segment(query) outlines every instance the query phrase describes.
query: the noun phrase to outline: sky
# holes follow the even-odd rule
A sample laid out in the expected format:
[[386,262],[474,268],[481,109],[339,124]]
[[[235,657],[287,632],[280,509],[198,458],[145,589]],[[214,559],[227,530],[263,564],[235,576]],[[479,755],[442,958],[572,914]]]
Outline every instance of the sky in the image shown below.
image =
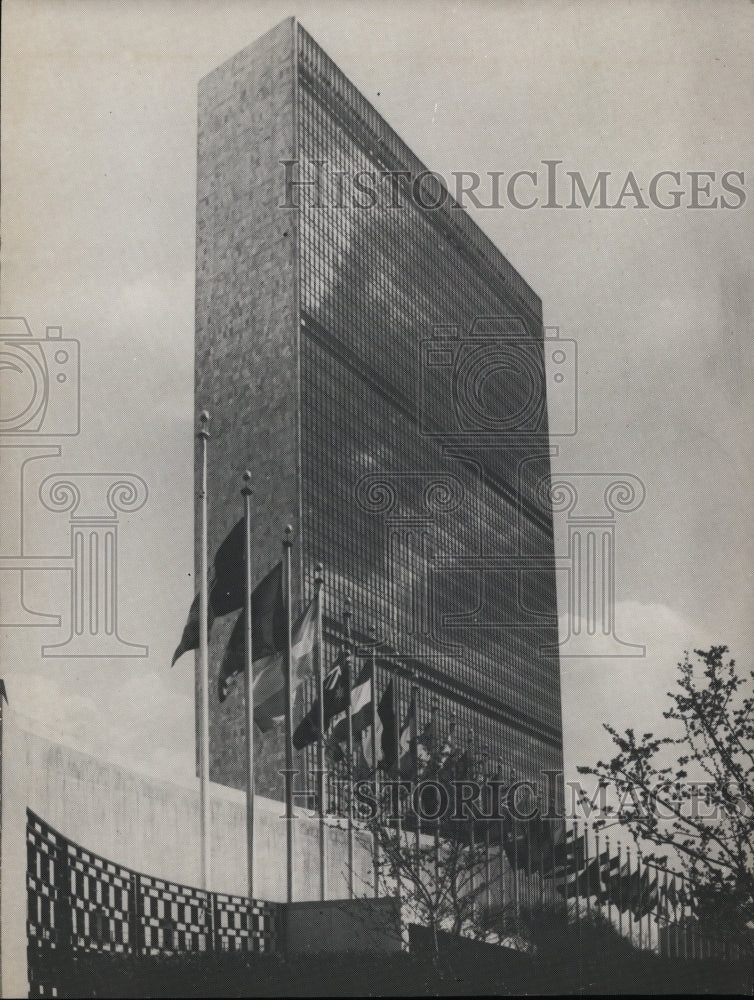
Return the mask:
[[[56,569],[24,573],[24,600],[31,609],[64,616],[62,626],[0,628],[2,671],[13,711],[71,743],[152,774],[184,777],[193,771],[193,660],[169,666],[193,592],[193,303],[197,84],[202,75],[293,13],[423,161],[448,179],[456,171],[533,171],[543,189],[547,159],[593,183],[600,171],[609,171],[611,204],[631,171],[647,205],[627,196],[620,208],[514,208],[470,208],[471,214],[542,298],[545,322],[578,343],[578,435],[560,440],[555,471],[632,474],[644,483],[645,502],[616,520],[616,630],[621,639],[647,647],[644,658],[562,658],[566,774],[607,750],[601,722],[657,731],[682,650],[719,642],[748,666],[752,657],[751,424],[753,367],[751,354],[754,182],[751,176],[754,4],[657,2],[277,3],[62,0],[4,0],[2,50],[2,316],[25,316],[37,338],[53,325],[81,344],[81,430],[77,436],[59,439],[61,457],[39,459],[40,473],[133,473],[145,481],[149,496],[142,509],[119,515],[119,635],[149,648],[144,658],[43,658],[41,646],[64,641],[69,601],[66,574]],[[23,505],[26,553],[64,555],[69,544],[67,515],[42,510],[31,484],[21,500],[19,472],[6,448],[0,485],[6,510]],[[664,210],[647,199],[651,179],[661,171],[678,172],[682,205]],[[7,528],[0,554],[0,584],[14,586],[1,558],[15,554],[13,530]],[[717,207],[691,208],[693,172],[712,172],[695,201]],[[743,196],[724,192],[722,176],[739,171]],[[675,179],[664,176],[659,197],[669,200]],[[562,552],[567,526],[561,517],[555,529]],[[531,191],[524,176],[516,190],[522,203]]]

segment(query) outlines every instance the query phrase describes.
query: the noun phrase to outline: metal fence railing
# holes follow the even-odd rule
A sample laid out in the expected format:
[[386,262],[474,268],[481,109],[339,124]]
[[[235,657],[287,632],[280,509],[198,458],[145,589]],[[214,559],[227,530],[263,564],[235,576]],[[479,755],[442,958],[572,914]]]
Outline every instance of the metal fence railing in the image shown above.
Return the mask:
[[80,952],[105,952],[142,956],[196,952],[275,952],[278,946],[277,927],[278,906],[273,903],[202,890],[143,874],[96,855],[61,835],[32,811],[27,809],[27,929],[29,976],[32,996],[55,996],[54,969],[61,958]]

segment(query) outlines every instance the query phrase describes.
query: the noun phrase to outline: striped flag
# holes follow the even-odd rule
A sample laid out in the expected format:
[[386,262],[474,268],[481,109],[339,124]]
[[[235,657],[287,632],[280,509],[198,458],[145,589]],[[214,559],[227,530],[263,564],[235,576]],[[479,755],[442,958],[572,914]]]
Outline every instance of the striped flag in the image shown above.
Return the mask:
[[[285,652],[283,651],[254,663],[254,720],[262,731],[267,731],[284,720],[285,714]],[[290,659],[291,667],[291,695],[314,670],[314,654],[318,631],[319,598],[315,596],[292,631]]]
[[[354,744],[361,738],[363,731],[371,729],[371,719],[372,683],[371,670],[367,667],[361,674],[357,683],[351,691],[351,713]],[[341,750],[347,746],[348,738],[348,722],[347,713],[345,708],[333,721],[330,737],[331,742],[340,746]]]

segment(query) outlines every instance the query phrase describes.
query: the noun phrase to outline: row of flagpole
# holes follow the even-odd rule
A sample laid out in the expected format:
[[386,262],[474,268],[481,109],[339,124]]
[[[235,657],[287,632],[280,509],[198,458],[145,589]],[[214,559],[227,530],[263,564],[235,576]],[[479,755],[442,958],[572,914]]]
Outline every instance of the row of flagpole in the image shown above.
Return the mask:
[[[198,430],[200,475],[199,494],[199,524],[200,528],[198,634],[200,686],[199,740],[200,835],[200,886],[207,891],[211,888],[211,819],[209,727],[209,641],[208,502],[208,465],[209,415],[206,410],[200,413]],[[247,471],[243,474],[244,522],[244,666],[246,779],[246,822],[248,893],[250,899],[255,899],[255,815],[253,627],[252,613],[253,571],[251,472]],[[283,543],[286,629],[284,681],[286,768],[288,778],[285,782],[286,820],[286,896],[289,902],[293,897],[293,828],[290,819],[293,814],[293,790],[291,777],[293,769],[292,737],[291,644],[291,565],[292,529],[287,525]],[[324,836],[322,830],[320,834],[324,863]],[[318,673],[321,678],[322,668],[319,662]]]
[[[512,902],[516,916],[520,909],[520,846],[526,851],[526,901],[532,903],[531,875],[537,876],[541,904],[546,876],[552,876],[554,889],[567,901],[575,888],[575,920],[581,921],[581,899],[585,900],[587,917],[591,916],[593,895],[598,916],[606,902],[610,923],[613,905],[617,908],[618,933],[623,936],[623,915],[627,914],[629,940],[633,943],[636,930],[639,950],[643,948],[642,918],[647,915],[646,944],[652,949],[650,910],[640,911],[634,928],[632,907],[619,897],[622,885],[642,884],[642,854],[638,849],[634,874],[628,846],[623,864],[620,842],[616,859],[606,838],[607,852],[600,854],[599,834],[595,838],[595,860],[590,859],[588,835],[579,836],[577,822],[572,829],[573,870],[562,866],[563,892],[557,886],[558,873],[553,842],[552,872],[545,872],[544,849],[539,845],[539,871],[532,871],[531,825],[525,824],[525,839],[520,843],[515,821],[510,852],[501,820],[499,832],[499,880],[501,909],[504,901],[504,853],[508,854],[512,884]],[[208,502],[207,463],[209,415],[202,411],[198,433],[200,465],[199,503],[200,549],[199,557],[198,646],[200,675],[199,750],[200,806],[200,871],[202,888],[211,888],[211,824],[209,762],[209,659],[210,595],[208,557]],[[252,533],[253,524],[251,475],[247,470],[241,492],[244,500],[243,661],[245,705],[247,857],[249,899],[255,899],[255,822],[254,725],[255,720],[253,613],[254,575]],[[283,691],[285,738],[286,900],[293,900],[294,843],[293,836],[293,698],[291,659],[293,638],[291,568],[292,528],[285,528],[282,563],[284,627]],[[322,627],[323,568],[318,564],[315,577],[316,625],[313,666],[318,708],[316,721],[317,807],[319,842],[319,895],[323,901],[327,894],[327,832],[325,678]],[[346,758],[349,774],[355,760],[352,693],[354,651],[351,601],[344,598],[341,650],[346,691]],[[370,655],[371,755],[373,787],[379,799],[380,785],[377,713],[378,705],[376,642],[372,644]],[[415,779],[419,780],[419,729],[421,689],[412,674],[407,743]],[[690,895],[676,893],[675,879],[684,877],[660,868],[664,893],[653,886],[657,901],[657,949],[662,950],[661,903],[674,899],[674,910],[683,897],[682,913]],[[355,897],[355,829],[351,782],[346,795],[348,894]],[[404,731],[399,722],[400,699],[397,683],[392,686],[393,738],[392,757],[399,772]],[[482,823],[485,848],[483,889],[486,909],[490,908],[492,883],[490,849],[491,826]],[[380,891],[381,862],[378,838],[373,837],[373,890],[376,897]],[[430,707],[430,728],[435,749],[441,744],[437,731],[439,702],[434,698]],[[418,864],[421,852],[422,823],[416,818],[413,849]],[[697,955],[694,947],[689,948],[687,921],[683,926],[683,957]],[[441,824],[438,817],[432,828],[438,865]],[[482,747],[483,779],[488,780],[489,747]],[[473,731],[469,729],[465,754],[474,762]],[[469,822],[469,842],[476,851],[476,834],[473,816]],[[393,822],[398,844],[403,833],[400,815]],[[449,732],[451,749],[455,741],[455,718],[453,714]],[[396,893],[401,893],[400,872],[394,872]],[[618,875],[618,897],[613,896],[611,881]],[[502,759],[498,759],[498,776],[503,774]],[[591,891],[595,870],[598,889]],[[470,892],[476,891],[472,870]],[[191,645],[180,646],[176,656]],[[515,771],[510,771],[510,782],[515,781]],[[678,947],[678,927],[676,923],[676,951]],[[665,948],[671,947],[667,932]]]

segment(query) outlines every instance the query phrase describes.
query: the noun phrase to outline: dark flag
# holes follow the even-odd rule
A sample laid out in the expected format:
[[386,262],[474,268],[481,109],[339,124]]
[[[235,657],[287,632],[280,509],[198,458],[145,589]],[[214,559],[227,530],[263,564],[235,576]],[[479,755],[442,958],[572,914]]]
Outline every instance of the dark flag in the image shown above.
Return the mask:
[[608,901],[608,888],[614,876],[618,866],[618,857],[611,858],[606,850],[598,856],[591,860],[580,877],[580,894],[585,898],[593,896],[597,897],[601,903]]
[[[251,597],[252,643],[254,663],[260,662],[260,671],[267,665],[267,661],[283,653],[286,642],[286,614],[283,596],[283,583],[282,562],[278,562],[256,587]],[[236,622],[222,661],[219,684],[219,698],[222,702],[227,696],[231,679],[244,670],[245,617],[242,613]],[[230,600],[229,591],[225,590],[225,597]],[[258,672],[255,667],[255,679]]]
[[416,777],[417,762],[414,757],[413,746],[416,736],[416,700],[414,695],[412,694],[408,710],[399,736],[398,747],[399,758],[398,763],[398,772],[400,777],[411,779]]
[[668,901],[674,912],[678,904],[678,897],[675,882],[675,876],[671,872],[671,878],[667,884],[665,894]]
[[[325,732],[333,718],[346,710],[347,696],[346,676],[343,670],[344,658],[342,652],[323,680],[323,712]],[[303,718],[293,735],[293,745],[295,749],[300,750],[309,745],[316,742],[319,736],[318,726],[319,706],[319,701],[316,697],[311,708]]]
[[524,862],[527,853],[526,842],[526,830],[522,822],[517,822],[508,812],[503,819],[503,847],[510,866],[513,871],[526,869]]
[[[187,621],[180,641],[173,655],[171,666],[174,666],[178,659],[185,653],[191,650],[198,649],[199,645],[199,609],[200,595],[196,594],[191,606]],[[208,629],[211,629],[215,617],[211,604],[208,604]]]
[[586,863],[586,839],[583,833],[576,838],[574,828],[567,830],[565,841],[555,846],[555,856],[556,874],[561,875],[566,879],[565,884],[557,887],[558,894],[568,898],[582,894],[583,870]]
[[657,904],[659,887],[657,878],[650,875],[650,871],[645,866],[645,870],[642,874],[641,879],[637,881],[636,891],[632,900],[632,912],[635,918],[639,920],[653,910]]
[[574,828],[567,829],[565,841],[559,847],[559,852],[563,866],[567,874],[575,873],[581,870],[584,866],[586,859],[586,841],[583,833],[576,837]]
[[617,856],[610,856],[609,851],[604,853],[600,856],[601,862],[600,875],[601,889],[600,887],[599,901],[604,904],[612,902],[612,888],[613,882],[619,871],[619,860]]
[[389,772],[395,765],[396,725],[394,706],[394,696],[393,679],[391,678],[388,683],[378,705],[377,713],[380,730],[378,743],[381,753],[379,765],[384,772]]
[[[240,519],[217,550],[213,565],[214,575],[209,587],[208,604],[208,631],[216,618],[228,614],[243,606],[244,594],[244,519]],[[199,593],[192,602],[189,614],[180,642],[174,653],[171,666],[186,652],[199,648]]]
[[243,517],[233,528],[217,550],[214,561],[214,578],[210,590],[209,601],[216,617],[228,614],[242,607],[244,603],[245,575],[245,520]]
[[[351,717],[354,746],[360,741],[363,733],[371,727],[372,705],[372,683],[371,668],[367,665],[362,671],[356,684],[351,691]],[[331,741],[344,750],[348,742],[348,718],[345,708],[334,722],[331,734]]]
[[610,899],[622,913],[633,907],[638,899],[638,874],[636,870],[631,871],[628,862],[622,865],[618,873],[617,878],[612,881],[610,891]]
[[503,846],[511,868],[530,873],[552,871],[552,834],[550,821],[543,818],[538,810],[533,816],[516,821],[508,811],[503,818]]
[[523,820],[524,830],[524,840],[523,851],[519,846],[519,866],[530,873],[542,872],[543,874],[552,871],[553,837],[552,821],[543,817],[538,809],[534,816]]

